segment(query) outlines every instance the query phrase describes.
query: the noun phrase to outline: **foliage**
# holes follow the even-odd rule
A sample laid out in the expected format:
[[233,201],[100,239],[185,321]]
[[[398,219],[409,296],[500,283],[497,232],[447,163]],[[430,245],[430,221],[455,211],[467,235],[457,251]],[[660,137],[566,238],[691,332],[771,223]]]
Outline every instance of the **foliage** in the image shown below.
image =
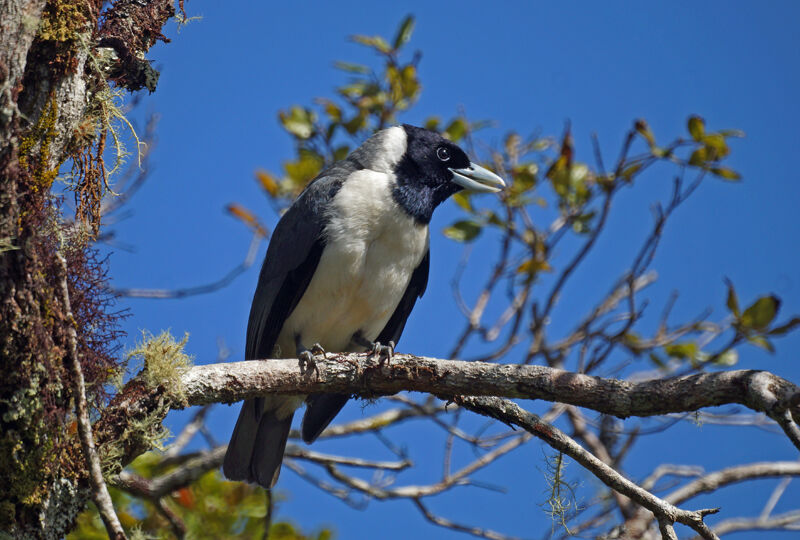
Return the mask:
[[[161,499],[163,508],[150,500],[135,497],[117,488],[110,488],[115,508],[122,524],[129,534],[136,531],[148,538],[174,538],[178,526],[187,538],[251,539],[263,537],[267,510],[265,490],[245,483],[225,481],[217,469],[208,472],[190,486],[182,488]],[[68,540],[99,540],[107,538],[107,533],[93,504],[79,516],[75,530],[67,536]],[[332,534],[327,528],[312,534],[304,534],[294,525],[286,520],[271,523],[269,538],[273,540],[330,540]],[[162,456],[156,452],[149,452],[136,459],[129,468],[131,472],[147,478],[174,470],[175,466],[161,467]]]

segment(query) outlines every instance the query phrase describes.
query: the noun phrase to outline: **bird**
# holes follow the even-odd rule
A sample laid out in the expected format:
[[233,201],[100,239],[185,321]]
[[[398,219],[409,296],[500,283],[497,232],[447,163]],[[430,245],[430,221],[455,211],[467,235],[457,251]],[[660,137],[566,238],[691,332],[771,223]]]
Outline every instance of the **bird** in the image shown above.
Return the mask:
[[[331,165],[308,184],[276,224],[261,270],[248,318],[245,359],[293,358],[312,363],[314,352],[371,352],[390,358],[416,302],[426,290],[430,264],[430,223],[434,210],[451,195],[463,190],[471,192],[500,192],[506,185],[498,175],[472,162],[459,146],[431,130],[405,124],[379,130],[342,160]],[[244,401],[222,464],[227,479],[246,481],[271,489],[277,481],[294,413],[305,400],[306,406],[300,432],[305,443],[313,442],[346,404],[350,394],[323,393],[304,396],[264,396]]]

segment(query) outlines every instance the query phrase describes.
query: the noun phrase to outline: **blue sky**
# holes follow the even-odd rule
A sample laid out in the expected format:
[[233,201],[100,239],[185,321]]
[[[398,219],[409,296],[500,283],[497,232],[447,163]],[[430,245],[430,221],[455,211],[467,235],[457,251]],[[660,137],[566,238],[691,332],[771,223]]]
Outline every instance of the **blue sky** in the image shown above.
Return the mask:
[[[332,67],[335,60],[373,63],[372,53],[346,39],[354,33],[392,35],[402,17],[413,12],[418,22],[409,48],[423,51],[419,72],[424,89],[419,104],[401,120],[418,124],[431,115],[453,117],[462,106],[471,119],[494,119],[496,125],[480,134],[485,143],[498,143],[509,130],[559,135],[568,119],[572,124],[579,159],[591,161],[590,133],[596,133],[607,156],[615,156],[633,118],[646,118],[660,141],[683,135],[689,114],[702,114],[710,129],[743,129],[748,137],[733,142],[729,164],[745,177],[739,185],[710,180],[672,219],[654,264],[660,279],[651,296],[657,311],[673,289],[681,292],[674,319],[694,316],[709,306],[723,316],[724,276],[733,280],[743,302],[772,291],[783,299],[782,316],[800,312],[797,204],[800,200],[796,153],[800,140],[800,49],[796,35],[800,5],[793,2],[676,2],[642,5],[631,3],[487,2],[335,3],[249,3],[246,8],[219,2],[189,2],[188,13],[203,17],[180,31],[170,28],[171,44],[155,46],[150,55],[162,72],[157,92],[143,100],[139,112],[155,111],[161,115],[151,177],[129,206],[133,215],[114,226],[119,242],[135,246],[135,252],[114,249],[111,272],[116,286],[170,288],[197,285],[218,279],[243,258],[251,239],[245,228],[222,212],[227,202],[245,203],[271,225],[277,220],[252,177],[257,167],[276,171],[292,154],[291,141],[278,124],[277,110],[329,94],[346,76]],[[188,349],[198,363],[214,362],[220,338],[239,359],[257,271],[255,267],[221,292],[179,300],[125,300],[133,315],[125,323],[130,347],[142,329],[191,334]],[[480,475],[484,480],[510,486],[506,495],[467,488],[432,502],[435,512],[525,537],[539,537],[550,526],[537,504],[543,502],[542,451],[536,443]],[[554,315],[554,329],[568,324],[608,288],[650,226],[649,204],[667,196],[670,176],[654,174],[623,194],[595,253],[571,281]],[[787,440],[750,428],[687,425],[641,440],[626,470],[633,476],[645,474],[660,462],[699,463],[711,469],[733,464],[798,457]],[[343,539],[380,534],[385,538],[461,537],[425,523],[408,502],[371,503],[366,511],[355,511],[308,486],[286,470],[279,485],[288,495],[278,514],[310,528],[331,524]],[[399,351],[446,356],[462,323],[448,284],[463,249],[438,233],[459,214],[449,202],[433,217],[432,275],[427,293],[409,320]],[[749,347],[741,350],[741,367],[767,369],[800,382],[799,337],[781,339],[774,357]],[[765,500],[775,481],[763,481],[727,490],[719,501],[727,517],[744,508],[755,515],[761,503],[745,507],[743,499]],[[414,424],[399,429],[416,457],[441,454],[441,445],[425,446],[431,431]],[[219,441],[227,440],[239,407],[218,406],[210,419]],[[439,461],[403,481],[420,482],[438,478]],[[497,247],[486,237],[475,248],[489,258]],[[344,442],[323,449],[357,454],[360,450]],[[366,414],[352,403],[343,414],[345,419]],[[187,413],[171,414],[168,424],[177,429]],[[779,511],[800,494],[792,485]],[[573,476],[588,485],[594,483],[574,466]],[[713,503],[698,499],[690,507]]]

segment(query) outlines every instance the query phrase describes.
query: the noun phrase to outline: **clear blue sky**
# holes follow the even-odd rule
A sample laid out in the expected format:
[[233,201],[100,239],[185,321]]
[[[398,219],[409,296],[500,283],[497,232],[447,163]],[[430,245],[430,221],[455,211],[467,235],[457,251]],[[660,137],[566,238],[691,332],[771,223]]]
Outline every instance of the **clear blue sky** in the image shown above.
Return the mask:
[[[430,115],[452,117],[462,105],[471,119],[495,119],[497,127],[483,132],[485,141],[496,144],[508,130],[560,135],[566,119],[572,122],[579,158],[591,161],[590,133],[596,132],[606,153],[614,156],[633,118],[647,118],[657,137],[667,140],[684,133],[687,115],[702,114],[710,128],[742,128],[748,137],[734,142],[730,165],[745,177],[740,185],[711,181],[674,216],[654,265],[661,276],[652,296],[657,311],[674,288],[681,292],[674,316],[689,317],[710,306],[722,317],[725,275],[734,280],[743,302],[770,291],[783,298],[782,316],[800,312],[800,295],[797,206],[800,201],[797,151],[800,141],[800,48],[796,32],[800,3],[674,2],[642,5],[623,2],[579,3],[504,2],[320,3],[300,2],[231,4],[187,2],[189,14],[204,17],[178,32],[171,28],[172,43],[154,48],[150,55],[162,72],[157,92],[143,101],[141,110],[161,113],[151,178],[130,204],[134,214],[114,227],[119,241],[135,246],[135,253],[115,249],[111,271],[116,286],[171,288],[202,284],[221,277],[244,256],[251,238],[242,225],[222,213],[225,203],[243,202],[272,225],[276,221],[252,176],[257,167],[278,171],[282,161],[292,156],[291,142],[276,121],[277,110],[327,94],[346,77],[332,67],[334,59],[371,63],[371,53],[345,39],[355,33],[391,35],[404,14],[416,14],[417,26],[410,47],[423,50],[420,75],[424,88],[418,107],[401,120],[415,124]],[[241,359],[248,309],[258,273],[255,267],[221,292],[180,300],[128,300],[127,345],[133,345],[140,329],[191,333],[188,349],[199,363],[214,362],[219,338]],[[545,500],[540,445],[535,443],[478,477],[510,488],[507,494],[464,488],[431,504],[441,514],[525,537],[538,537],[550,526],[537,504]],[[754,429],[688,425],[641,441],[626,469],[633,476],[644,474],[661,462],[700,463],[711,469],[731,464],[798,457],[787,440]],[[310,528],[330,524],[344,538],[462,537],[425,523],[408,502],[371,504],[364,512],[355,511],[303,483],[287,470],[278,485],[290,495],[277,514]],[[624,194],[594,256],[570,284],[554,316],[554,325],[567,324],[606,288],[650,225],[649,203],[665,196],[670,178],[654,175]],[[445,356],[462,322],[448,285],[462,248],[438,234],[458,213],[450,202],[433,218],[432,275],[427,293],[411,317],[399,350]],[[752,348],[741,350],[741,367],[768,369],[800,382],[799,337],[777,341],[778,353],[772,357]],[[732,516],[748,498],[763,501],[776,482],[764,481],[724,491],[723,517]],[[414,424],[402,429],[414,458],[441,454],[441,444],[425,446],[432,432]],[[220,441],[227,440],[239,407],[217,406],[211,424]],[[436,462],[402,481],[422,482],[438,478],[440,463]],[[787,510],[790,499],[800,500],[800,491],[793,485],[776,511]],[[352,403],[343,414],[345,420],[365,414]],[[177,429],[187,413],[171,414],[168,424]],[[573,466],[572,476],[590,486],[594,482]],[[359,450],[340,443],[327,449],[358,454]],[[491,256],[494,246],[489,239],[476,247]],[[713,504],[702,497],[689,505]]]

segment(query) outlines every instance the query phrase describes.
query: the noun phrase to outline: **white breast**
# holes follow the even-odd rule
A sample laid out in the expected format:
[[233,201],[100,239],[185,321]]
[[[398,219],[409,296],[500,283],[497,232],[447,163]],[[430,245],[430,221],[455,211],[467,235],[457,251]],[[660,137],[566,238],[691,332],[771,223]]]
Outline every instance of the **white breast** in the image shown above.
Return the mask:
[[361,350],[350,342],[352,335],[360,330],[367,339],[374,341],[392,315],[407,287],[412,274],[428,249],[429,231],[427,225],[419,225],[398,206],[390,196],[394,180],[389,174],[364,169],[351,175],[332,201],[329,222],[325,230],[326,245],[315,273],[304,295],[284,325],[277,341],[283,357],[295,357],[294,337],[299,335],[304,346],[309,348],[315,343],[332,352]]

